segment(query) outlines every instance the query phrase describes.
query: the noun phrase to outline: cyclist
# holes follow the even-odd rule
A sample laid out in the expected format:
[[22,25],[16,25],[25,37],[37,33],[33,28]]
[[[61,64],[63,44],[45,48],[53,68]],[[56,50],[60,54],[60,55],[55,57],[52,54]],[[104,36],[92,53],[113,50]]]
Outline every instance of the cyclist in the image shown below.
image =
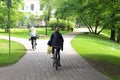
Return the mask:
[[32,49],[34,49],[33,42],[35,39],[35,44],[37,44],[36,41],[36,31],[35,27],[31,26],[33,27],[30,27],[29,32],[30,30],[30,36],[32,47]]
[[54,54],[55,47],[58,47],[57,52],[58,52],[59,66],[61,66],[60,61],[60,49],[63,50],[63,44],[64,40],[63,37],[59,31],[59,29],[61,28],[57,27],[55,28],[55,32],[53,32],[51,36],[49,42],[48,40],[48,45],[52,47],[52,54],[51,58],[53,58]]

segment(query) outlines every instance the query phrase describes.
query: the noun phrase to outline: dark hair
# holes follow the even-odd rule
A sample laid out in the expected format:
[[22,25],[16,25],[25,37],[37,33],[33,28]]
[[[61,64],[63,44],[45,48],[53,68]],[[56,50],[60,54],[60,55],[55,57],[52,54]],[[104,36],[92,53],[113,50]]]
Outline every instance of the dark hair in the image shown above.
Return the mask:
[[59,27],[55,27],[55,30],[58,31],[59,31],[60,28]]

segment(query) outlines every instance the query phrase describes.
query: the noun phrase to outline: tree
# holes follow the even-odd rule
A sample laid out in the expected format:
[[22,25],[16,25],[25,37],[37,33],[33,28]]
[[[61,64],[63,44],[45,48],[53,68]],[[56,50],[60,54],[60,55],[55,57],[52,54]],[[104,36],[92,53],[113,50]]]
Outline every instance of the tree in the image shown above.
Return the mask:
[[[108,19],[106,19],[106,21],[108,24],[107,23],[108,26],[106,27],[111,29],[111,33],[110,37],[111,35],[110,39],[115,41],[116,30],[120,27],[117,26],[117,22],[119,22],[120,20],[116,18],[119,16],[116,16],[120,14],[120,10],[119,12],[120,8],[119,6],[120,6],[119,0],[113,0],[109,2],[109,0],[107,0],[107,6],[110,6],[108,7],[107,8],[108,15],[107,13],[108,17]],[[118,31],[119,31],[119,30],[118,29]]]
[[44,12],[44,16],[48,16],[48,20],[49,20],[51,15],[51,11],[53,6],[52,4],[53,0],[40,0],[40,7]]
[[[94,33],[96,34],[100,34],[100,32],[106,28],[111,29],[111,35],[110,39],[113,40],[115,40],[115,34],[117,29],[118,31],[118,42],[119,40],[120,33],[119,30],[118,23],[120,20],[118,19],[116,19],[120,13],[120,4],[119,0],[92,0],[67,0],[63,2],[61,6],[57,9],[56,14],[57,15],[61,17],[66,17],[73,16],[77,19],[81,19],[86,25],[88,27],[89,31]],[[91,26],[95,26],[94,32]]]
[[56,11],[56,9],[60,6],[63,1],[66,1],[64,0],[40,0],[40,7],[44,12],[44,16],[46,16],[47,15],[49,19],[49,21],[52,16],[53,14],[54,16],[54,11]]
[[[16,27],[16,25],[20,17],[18,16],[20,15],[18,10],[19,6],[22,2],[22,0],[12,0],[11,7],[10,15],[12,15],[10,17],[11,21],[10,19],[11,27],[11,28],[14,27]],[[0,28],[5,29],[6,32],[7,30],[7,23],[8,11],[7,4],[7,0],[4,0],[0,2]]]
[[7,2],[5,1],[1,1],[0,4],[0,28],[5,29],[7,25]]

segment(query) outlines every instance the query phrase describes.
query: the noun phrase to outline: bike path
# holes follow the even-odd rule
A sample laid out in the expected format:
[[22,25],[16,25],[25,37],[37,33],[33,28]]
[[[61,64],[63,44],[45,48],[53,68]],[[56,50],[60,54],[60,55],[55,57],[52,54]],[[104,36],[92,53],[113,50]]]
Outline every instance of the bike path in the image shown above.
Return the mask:
[[[42,39],[37,40],[37,49],[34,51],[32,51],[31,47],[31,43],[28,39],[24,39],[20,38],[11,37],[11,40],[13,40],[21,43],[26,47],[27,51],[26,55],[20,60],[15,64],[10,66],[4,67],[0,67],[0,80],[111,80],[106,76],[97,71],[81,57],[71,46],[70,42],[74,36],[80,32],[73,32],[68,34],[63,35],[65,41],[64,42],[64,49],[65,50],[61,51],[61,62],[62,66],[57,71],[54,69],[52,64],[53,60],[51,59],[49,54],[47,54],[47,41],[49,40],[40,40]],[[8,37],[0,36],[0,40],[2,38],[8,39]]]

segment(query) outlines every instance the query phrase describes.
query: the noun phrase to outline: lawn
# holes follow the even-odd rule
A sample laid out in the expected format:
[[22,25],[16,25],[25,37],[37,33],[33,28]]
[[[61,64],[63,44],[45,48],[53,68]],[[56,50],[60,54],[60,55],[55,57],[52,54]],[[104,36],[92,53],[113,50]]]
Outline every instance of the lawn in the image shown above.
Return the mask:
[[[10,32],[11,36],[23,38],[29,38],[29,29],[11,29]],[[40,35],[38,36],[42,35],[46,36],[46,29],[44,28],[36,28],[37,35]],[[47,35],[49,39],[50,35],[55,31],[53,29],[52,31],[49,27],[47,30]],[[3,35],[8,36],[10,34],[3,32],[5,31],[0,29],[0,35]],[[69,32],[71,31],[65,31],[67,30],[63,31],[60,30],[61,33],[64,34]],[[44,37],[39,37],[42,38]]]
[[19,59],[25,55],[26,51],[25,47],[19,43],[12,41],[11,42],[11,52],[9,55],[9,46],[8,42],[10,42],[8,40],[0,39],[0,68],[2,66],[6,66],[16,63]]
[[91,34],[80,34],[78,35],[71,41],[72,45],[77,52],[84,58],[94,67],[99,71],[103,73],[112,78],[112,80],[120,80],[120,44],[114,42],[102,36],[98,36]]

